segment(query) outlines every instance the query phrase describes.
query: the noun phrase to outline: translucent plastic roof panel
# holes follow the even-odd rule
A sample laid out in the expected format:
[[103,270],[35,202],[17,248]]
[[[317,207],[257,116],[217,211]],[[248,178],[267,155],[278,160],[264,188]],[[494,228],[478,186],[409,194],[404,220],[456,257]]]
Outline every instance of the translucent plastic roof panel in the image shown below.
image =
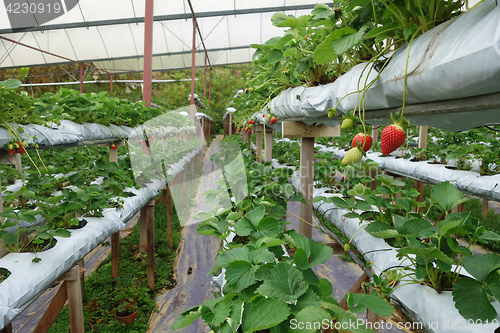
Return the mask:
[[[93,62],[104,69],[114,72],[142,71],[144,49],[144,28],[145,0],[81,0],[70,10],[39,26],[13,31],[6,8],[0,4],[0,36],[8,39],[0,39],[0,68],[17,67],[62,63],[74,60],[85,62]],[[313,0],[269,0],[263,1],[219,0],[215,1],[191,0],[192,5],[197,17],[198,26],[209,54],[210,63],[217,65],[250,62],[253,51],[249,45],[255,43],[264,43],[267,39],[281,34],[283,29],[272,26],[270,19],[275,12],[285,10],[288,14],[299,15],[309,14],[317,1]],[[190,7],[187,1],[155,0],[154,5],[153,48],[153,70],[166,70],[191,67],[191,53],[193,30]],[[196,55],[196,66],[204,66],[204,56]],[[197,51],[202,51],[201,40],[197,34],[196,45]],[[36,49],[31,49],[17,43],[21,43]],[[41,53],[38,49],[51,53]]]

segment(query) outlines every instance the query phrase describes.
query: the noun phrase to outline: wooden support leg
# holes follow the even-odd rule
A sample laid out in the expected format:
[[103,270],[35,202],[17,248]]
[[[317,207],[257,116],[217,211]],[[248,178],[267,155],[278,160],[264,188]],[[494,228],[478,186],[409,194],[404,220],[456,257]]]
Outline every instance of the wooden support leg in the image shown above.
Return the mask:
[[84,258],[77,263],[80,270],[80,279],[81,291],[82,299],[86,298],[85,297],[85,293],[84,286],[85,277],[84,272],[85,274]]
[[[3,211],[3,198],[2,191],[1,178],[0,181],[0,213],[4,212]],[[0,258],[4,256],[6,253],[6,251],[4,247],[0,245]],[[4,218],[2,217],[0,217],[0,224],[3,224],[4,222]],[[4,242],[2,241],[0,241],[0,242]],[[4,333],[2,332],[0,332],[0,333]]]
[[252,154],[252,133],[249,133],[248,136],[248,142],[249,146],[250,154]]
[[489,208],[488,204],[488,200],[486,199],[482,199],[482,213],[483,217],[487,217],[488,213],[488,208]]
[[[374,170],[370,170],[370,177],[374,179],[376,179],[377,174],[378,170],[376,169],[372,169]],[[376,180],[374,180],[370,182],[370,186],[371,190],[376,190]]]
[[262,160],[260,156],[262,155],[262,132],[258,131],[260,132],[256,132],[256,144],[257,148],[256,150],[256,154],[258,162],[262,162]]
[[80,280],[80,271],[79,266],[75,266],[62,278],[66,281],[68,300],[68,304],[70,323],[70,329],[71,333],[84,333],[84,325],[83,308],[81,291]]
[[111,255],[112,273],[112,277],[115,278],[119,277],[119,264],[120,242],[120,232],[118,231],[111,235]]
[[155,268],[154,257],[155,259],[154,252],[154,200],[151,200],[146,207],[147,207],[149,211],[148,213],[147,224],[146,229],[147,227],[147,284],[151,290],[155,290]]
[[168,248],[170,251],[173,247],[173,243],[172,234],[173,233],[172,220],[173,215],[172,194],[167,184],[166,192],[167,192],[166,202],[167,206],[167,236]]
[[265,135],[265,162],[272,161],[272,132],[266,132]]
[[299,203],[299,233],[309,238],[312,238],[312,222],[313,206],[312,204],[314,164],[314,138],[301,138],[300,157],[300,190],[308,204]]
[[[56,319],[58,315],[64,306],[68,298],[67,287],[67,283],[66,281],[61,284],[59,289],[49,305],[41,319],[32,333],[47,333]],[[0,332],[4,333],[3,331]]]
[[181,179],[182,185],[182,207],[185,208],[186,206],[186,196],[187,192],[186,183],[187,173],[187,169],[185,168],[182,172],[182,181]]
[[12,326],[12,325],[10,322],[6,327],[1,330],[0,329],[0,333],[13,333]]
[[148,210],[148,205],[146,205],[140,209],[140,252],[146,252],[147,248],[147,224],[149,209]]

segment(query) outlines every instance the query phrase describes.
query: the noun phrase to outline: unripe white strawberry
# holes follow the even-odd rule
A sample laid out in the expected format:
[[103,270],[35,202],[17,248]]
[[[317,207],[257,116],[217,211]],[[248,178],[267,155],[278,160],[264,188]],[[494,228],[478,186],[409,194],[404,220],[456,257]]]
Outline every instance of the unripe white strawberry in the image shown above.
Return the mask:
[[355,148],[352,148],[347,152],[342,161],[342,164],[346,165],[356,163],[360,161],[364,155],[363,156],[363,152],[360,148],[356,147],[353,147]]

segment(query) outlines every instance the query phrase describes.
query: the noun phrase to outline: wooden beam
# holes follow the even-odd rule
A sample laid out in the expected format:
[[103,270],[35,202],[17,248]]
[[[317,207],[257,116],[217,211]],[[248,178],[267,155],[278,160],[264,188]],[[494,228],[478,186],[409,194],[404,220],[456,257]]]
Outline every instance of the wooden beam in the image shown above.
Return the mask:
[[34,330],[33,333],[47,333],[56,319],[60,312],[64,306],[68,298],[67,287],[67,283],[68,282],[64,281],[50,303]]
[[312,238],[312,226],[313,204],[312,205],[313,197],[313,187],[314,165],[314,138],[306,138],[301,138],[300,155],[300,190],[308,204],[299,203],[299,233],[309,238]]
[[340,124],[332,127],[322,124],[317,126],[311,125],[307,125],[301,122],[289,121],[283,121],[282,124],[282,138],[304,138],[327,137],[340,137]]
[[272,131],[268,132],[266,130],[265,137],[265,162],[272,161],[272,148],[273,142],[272,135]]

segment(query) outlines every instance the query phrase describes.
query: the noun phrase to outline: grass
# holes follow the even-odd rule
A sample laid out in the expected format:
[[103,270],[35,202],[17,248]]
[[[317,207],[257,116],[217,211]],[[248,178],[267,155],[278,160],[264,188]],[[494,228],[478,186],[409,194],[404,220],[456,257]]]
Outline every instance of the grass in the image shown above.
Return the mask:
[[[173,249],[169,250],[167,244],[167,217],[166,205],[161,204],[155,206],[155,292],[151,292],[146,286],[147,273],[146,268],[146,255],[139,252],[140,225],[136,224],[131,234],[120,242],[120,283],[135,281],[139,287],[139,295],[137,303],[139,308],[139,312],[135,322],[131,325],[127,326],[119,322],[114,315],[116,305],[110,297],[114,294],[117,283],[111,276],[111,260],[110,255],[85,282],[85,294],[84,307],[85,329],[90,330],[91,326],[94,331],[105,333],[133,333],[144,332],[149,327],[148,323],[152,312],[156,310],[155,296],[160,290],[171,288],[175,285],[172,275],[173,271],[172,267],[176,253],[176,249],[181,239],[180,232],[180,225],[176,214],[173,215]],[[61,312],[49,332],[54,333],[69,332],[69,318],[67,306]]]

